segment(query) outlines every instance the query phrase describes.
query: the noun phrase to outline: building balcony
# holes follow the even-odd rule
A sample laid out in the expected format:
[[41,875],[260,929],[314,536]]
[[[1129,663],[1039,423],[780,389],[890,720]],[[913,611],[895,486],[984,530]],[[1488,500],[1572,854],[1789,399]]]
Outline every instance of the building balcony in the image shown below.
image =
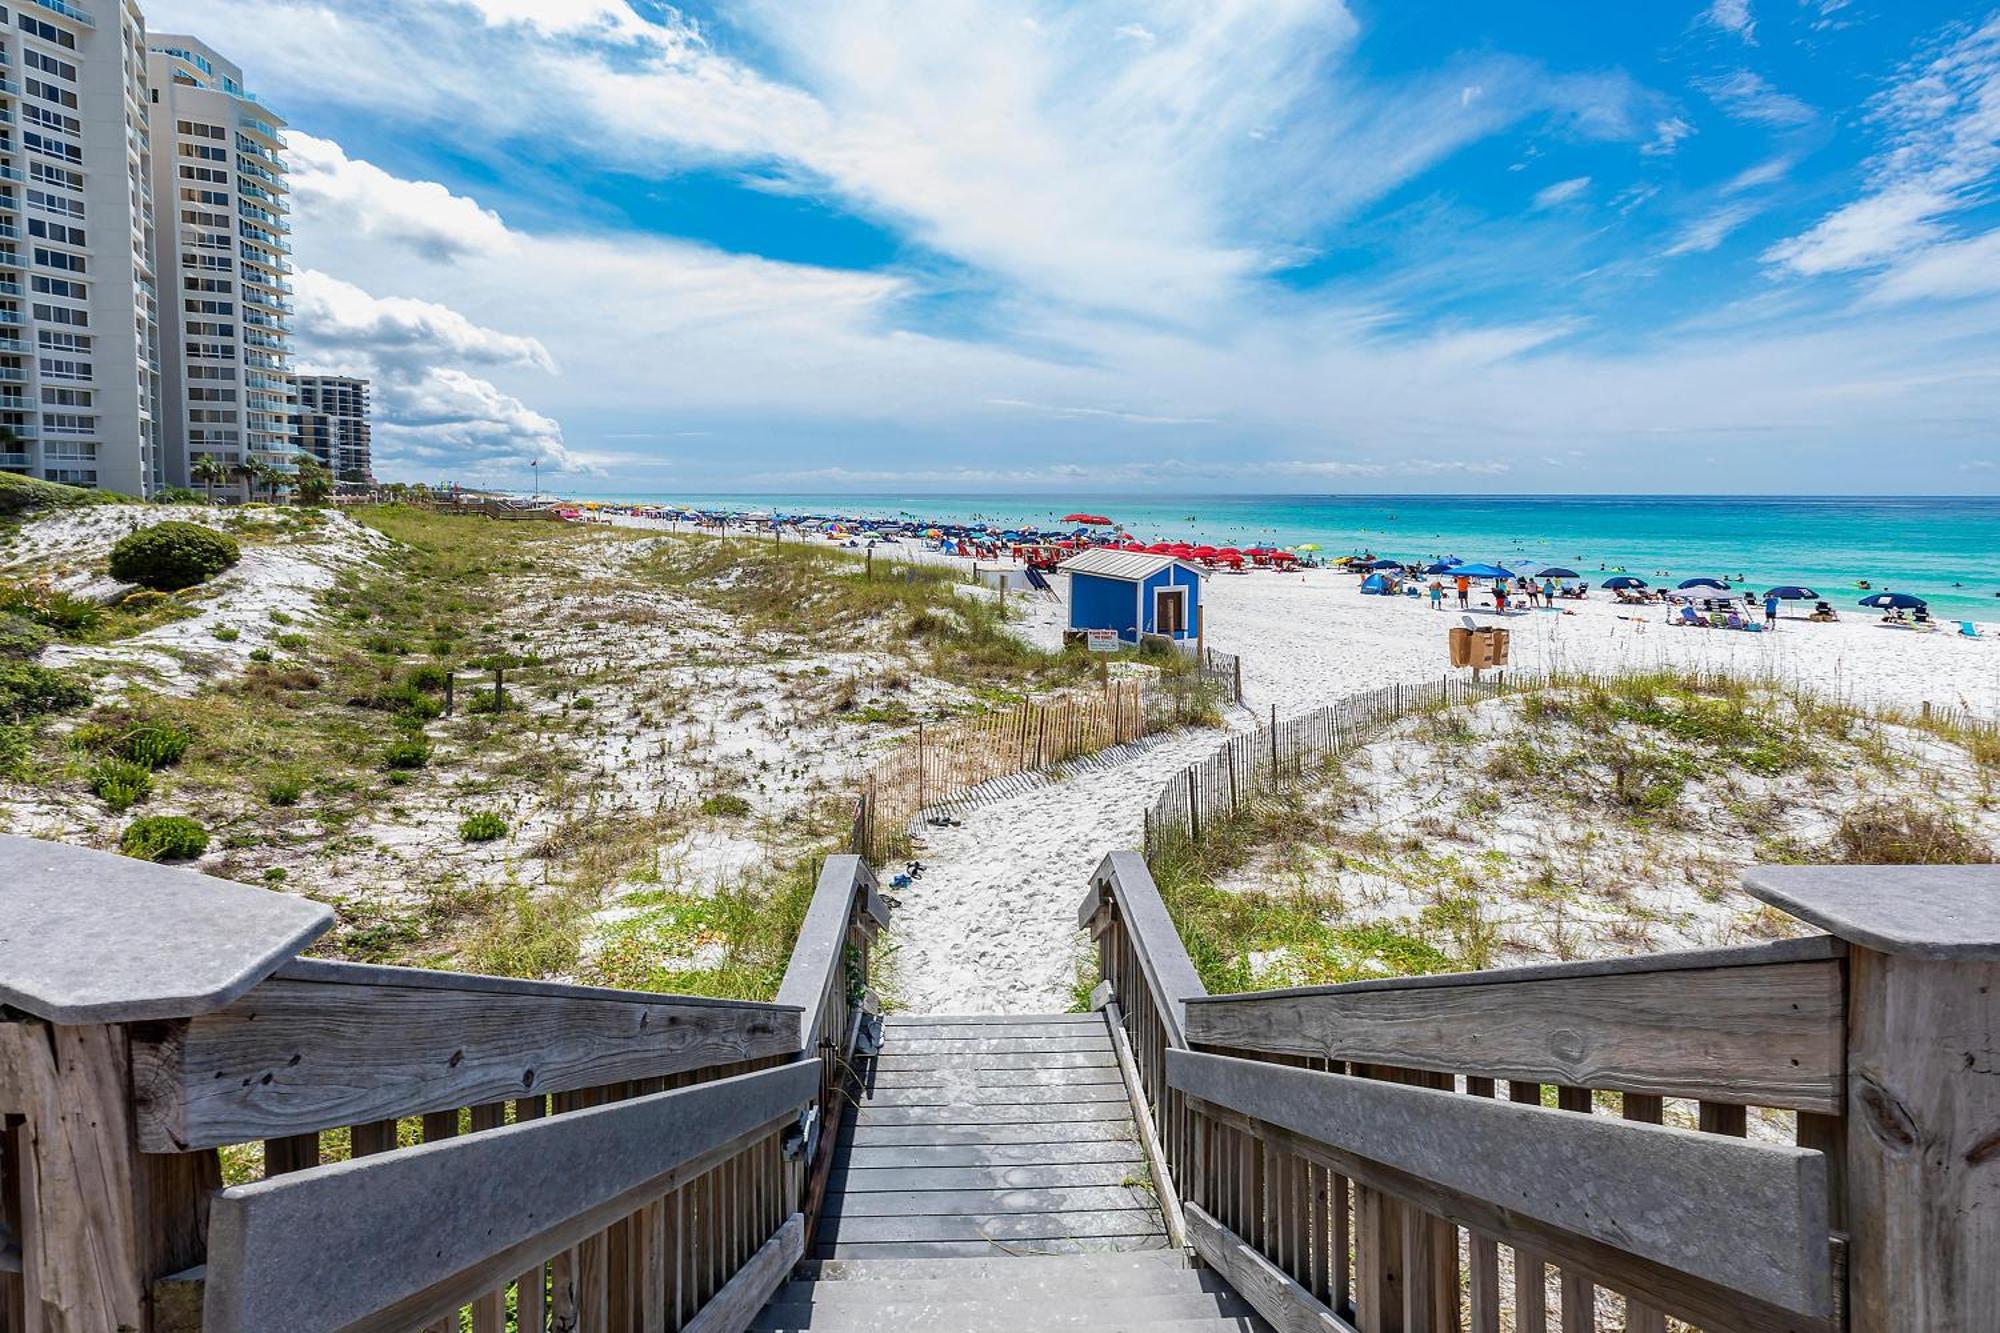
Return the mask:
[[22,369],[0,366],[0,382],[26,383],[28,373]]
[[5,164],[0,164],[0,179],[25,182],[27,178],[18,168]]
[[7,310],[0,310],[0,325],[20,326],[25,323],[24,317],[19,311]]
[[30,0],[28,1],[48,11],[65,17],[87,28],[95,28],[95,20],[89,13],[63,0]]

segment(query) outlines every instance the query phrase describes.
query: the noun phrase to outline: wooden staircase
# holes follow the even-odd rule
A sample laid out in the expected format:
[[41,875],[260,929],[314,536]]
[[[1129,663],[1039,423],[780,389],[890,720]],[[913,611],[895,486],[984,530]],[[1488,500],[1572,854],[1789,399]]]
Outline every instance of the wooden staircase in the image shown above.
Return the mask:
[[1251,1308],[1213,1273],[1197,1272],[1169,1244],[1134,1124],[1132,1105],[1102,1014],[1083,1015],[890,1017],[850,1129],[838,1148],[813,1258],[751,1325],[758,1330],[1010,1330],[1065,1327],[1189,1330],[1262,1329]]

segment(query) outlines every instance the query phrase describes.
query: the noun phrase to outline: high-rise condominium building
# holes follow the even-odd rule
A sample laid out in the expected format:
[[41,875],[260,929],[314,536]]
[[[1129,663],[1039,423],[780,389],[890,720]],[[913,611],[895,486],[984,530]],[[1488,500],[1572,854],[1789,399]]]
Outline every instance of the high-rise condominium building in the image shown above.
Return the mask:
[[8,0],[0,10],[0,253],[0,469],[141,495],[159,485],[164,463],[156,422],[157,305],[154,290],[144,15],[131,0],[113,0],[88,10],[65,0]]
[[260,464],[289,473],[298,447],[295,393],[289,371],[291,316],[286,171],[280,134],[285,122],[244,88],[241,70],[194,37],[156,34],[149,39],[149,76],[154,142],[152,196],[158,220],[157,265],[168,295],[160,310],[162,436],[166,480],[173,485],[202,481],[201,457],[213,457],[243,486],[243,465]]
[[302,374],[296,377],[298,404],[296,420],[301,450],[316,457],[338,482],[365,482],[372,479],[372,435],[368,380],[343,376]]

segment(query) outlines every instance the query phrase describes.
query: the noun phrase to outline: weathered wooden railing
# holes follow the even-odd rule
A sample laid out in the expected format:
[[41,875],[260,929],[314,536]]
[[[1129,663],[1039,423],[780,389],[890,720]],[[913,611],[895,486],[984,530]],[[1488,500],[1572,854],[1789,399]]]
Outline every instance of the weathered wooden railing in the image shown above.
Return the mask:
[[1135,1054],[1194,1247],[1281,1329],[1546,1331],[1553,1311],[1564,1333],[1610,1327],[1654,1333],[1673,1320],[1704,1330],[1971,1330],[2000,1317],[2000,868],[1762,868],[1745,877],[1751,893],[1830,933],[1764,946],[1228,996],[1204,996],[1141,859],[1120,853],[1102,863],[1084,907],[1111,990],[1125,1002]]
[[742,1328],[803,1250],[821,1121],[851,1050],[851,1013],[867,979],[866,934],[886,919],[867,870],[849,856],[827,863],[778,1004],[735,1002],[308,960],[295,956],[329,926],[330,912],[309,901],[96,852],[0,837],[0,1293],[0,1333],[201,1330],[653,1330]]

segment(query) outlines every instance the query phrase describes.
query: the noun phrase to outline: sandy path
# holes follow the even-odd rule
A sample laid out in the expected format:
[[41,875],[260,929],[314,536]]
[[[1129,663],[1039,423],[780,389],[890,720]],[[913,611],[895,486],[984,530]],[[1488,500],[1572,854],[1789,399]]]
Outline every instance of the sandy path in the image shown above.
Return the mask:
[[1222,737],[1212,729],[1164,736],[1121,762],[986,804],[960,815],[961,827],[926,830],[923,879],[892,893],[896,951],[887,985],[893,1000],[914,1013],[1057,1013],[1070,1008],[1077,961],[1086,939],[1076,927],[1076,911],[1095,866],[1108,851],[1139,847],[1145,813],[1171,776],[1214,749]]

